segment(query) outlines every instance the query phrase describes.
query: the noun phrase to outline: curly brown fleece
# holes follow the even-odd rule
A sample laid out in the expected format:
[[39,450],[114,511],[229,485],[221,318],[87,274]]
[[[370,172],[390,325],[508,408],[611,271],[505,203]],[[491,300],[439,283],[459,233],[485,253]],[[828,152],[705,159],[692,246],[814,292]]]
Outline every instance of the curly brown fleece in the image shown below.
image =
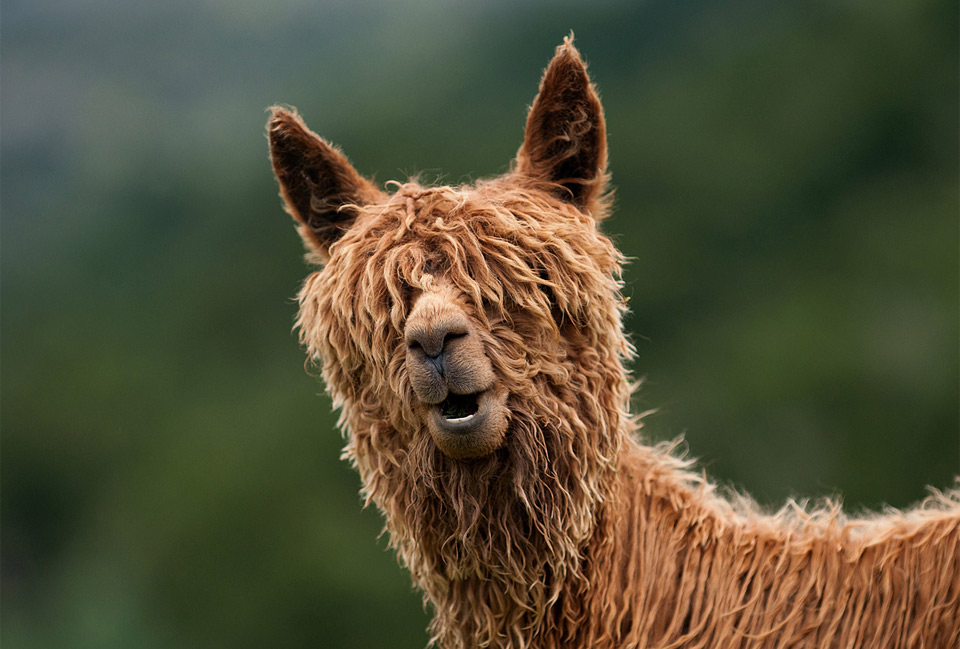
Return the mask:
[[[320,365],[347,439],[345,455],[360,470],[365,498],[384,513],[391,544],[433,610],[432,639],[444,647],[597,647],[905,647],[952,648],[960,647],[960,492],[937,493],[913,510],[848,521],[834,505],[808,509],[792,502],[777,514],[764,514],[746,498],[723,497],[668,446],[644,446],[628,408],[632,384],[625,366],[634,352],[623,330],[620,271],[624,258],[597,226],[608,211],[605,128],[600,102],[571,39],[566,39],[550,63],[527,121],[525,140],[509,174],[471,186],[435,187],[395,183],[389,195],[358,174],[339,151],[308,130],[296,113],[276,107],[268,125],[273,164],[287,209],[295,219],[317,270],[303,284],[297,328],[311,360]],[[490,415],[468,433],[454,434],[459,419],[439,415],[444,396],[472,393],[478,415]],[[420,354],[412,320],[436,338],[448,355]],[[459,389],[450,377],[457,372],[478,387]]]

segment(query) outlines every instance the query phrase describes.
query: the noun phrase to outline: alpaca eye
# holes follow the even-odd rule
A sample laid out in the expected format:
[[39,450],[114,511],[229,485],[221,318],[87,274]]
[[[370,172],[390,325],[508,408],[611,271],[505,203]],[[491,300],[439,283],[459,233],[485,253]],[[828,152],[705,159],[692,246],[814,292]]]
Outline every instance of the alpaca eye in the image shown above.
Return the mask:
[[556,298],[552,287],[543,284],[539,284],[538,287],[545,296],[550,304],[551,308],[557,308],[557,303]]
[[413,288],[404,282],[397,289],[387,290],[386,297],[389,309],[392,310],[398,302],[405,312],[409,312],[412,303],[413,293]]
[[552,287],[550,284],[551,280],[545,269],[540,269],[538,275],[542,281],[537,283],[537,287],[544,295],[547,298],[548,302],[552,308],[556,308],[557,304],[556,297]]
[[557,300],[556,295],[549,276],[545,270],[539,270],[539,276],[542,281],[537,283],[537,287],[545,297],[549,306],[551,315],[557,326],[562,326],[567,319],[565,313],[560,307]]

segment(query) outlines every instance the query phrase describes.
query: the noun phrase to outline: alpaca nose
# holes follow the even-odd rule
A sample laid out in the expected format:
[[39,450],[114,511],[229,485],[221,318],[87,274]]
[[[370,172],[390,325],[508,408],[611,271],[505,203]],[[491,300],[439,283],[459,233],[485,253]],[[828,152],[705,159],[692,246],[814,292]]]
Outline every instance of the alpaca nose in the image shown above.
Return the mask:
[[468,329],[465,323],[456,318],[447,318],[431,325],[427,324],[410,326],[405,333],[405,341],[410,350],[420,349],[429,359],[439,359],[451,341],[467,336]]
[[452,393],[458,395],[470,395],[489,389],[494,381],[491,364],[485,353],[484,346],[475,326],[462,308],[442,294],[424,294],[416,302],[404,330],[403,341],[406,345],[405,366],[410,385],[419,401],[430,406],[440,404]]

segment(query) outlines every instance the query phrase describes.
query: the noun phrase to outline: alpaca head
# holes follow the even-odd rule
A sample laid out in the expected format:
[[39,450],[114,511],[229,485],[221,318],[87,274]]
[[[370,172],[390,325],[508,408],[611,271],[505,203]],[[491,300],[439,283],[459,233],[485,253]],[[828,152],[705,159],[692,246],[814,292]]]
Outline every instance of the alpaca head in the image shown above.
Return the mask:
[[294,112],[275,108],[268,125],[272,161],[287,210],[293,217],[317,270],[307,278],[300,294],[299,332],[310,358],[320,364],[347,436],[347,454],[361,472],[366,495],[385,511],[392,541],[422,587],[431,593],[461,579],[539,571],[540,577],[526,582],[544,585],[543,564],[576,565],[552,559],[577,554],[589,533],[628,423],[624,420],[629,388],[623,362],[631,350],[621,328],[620,254],[597,227],[607,210],[605,129],[601,106],[577,51],[567,40],[550,63],[527,119],[524,141],[508,174],[462,187],[388,183],[389,194],[361,176],[337,149],[311,132]]

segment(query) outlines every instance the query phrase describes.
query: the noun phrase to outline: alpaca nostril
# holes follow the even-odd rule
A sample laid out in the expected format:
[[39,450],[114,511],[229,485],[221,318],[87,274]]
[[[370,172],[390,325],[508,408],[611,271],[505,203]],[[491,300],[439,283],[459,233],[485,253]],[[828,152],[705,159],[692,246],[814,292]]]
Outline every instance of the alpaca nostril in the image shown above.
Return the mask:
[[458,332],[449,332],[444,335],[441,348],[441,352],[446,349],[450,342],[457,339],[465,337],[467,334],[464,332],[456,331]]
[[436,359],[440,357],[451,342],[467,335],[467,327],[456,326],[457,323],[451,323],[448,327],[441,326],[430,328],[415,327],[408,330],[405,337],[408,349],[412,351],[421,350],[429,359]]

